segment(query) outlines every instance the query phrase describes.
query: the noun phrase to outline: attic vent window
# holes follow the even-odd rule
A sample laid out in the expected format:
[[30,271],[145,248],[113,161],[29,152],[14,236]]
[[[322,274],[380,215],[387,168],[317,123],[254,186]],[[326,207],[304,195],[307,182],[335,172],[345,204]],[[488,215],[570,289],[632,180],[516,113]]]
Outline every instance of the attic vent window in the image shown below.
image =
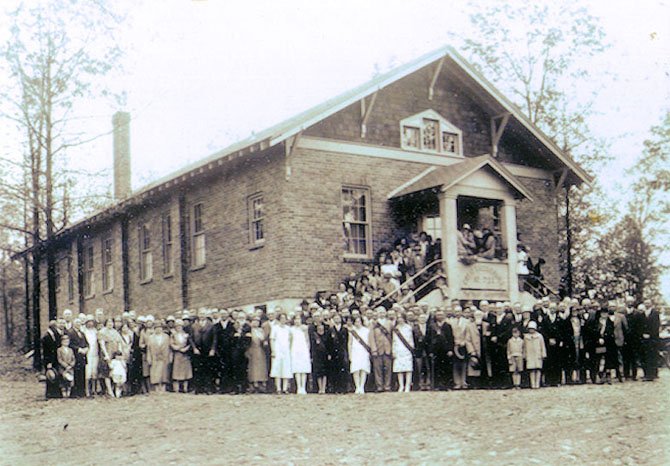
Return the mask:
[[443,154],[462,157],[462,132],[456,127],[433,110],[427,110],[423,112],[405,119],[400,122],[401,130],[401,147],[406,150],[421,151]]

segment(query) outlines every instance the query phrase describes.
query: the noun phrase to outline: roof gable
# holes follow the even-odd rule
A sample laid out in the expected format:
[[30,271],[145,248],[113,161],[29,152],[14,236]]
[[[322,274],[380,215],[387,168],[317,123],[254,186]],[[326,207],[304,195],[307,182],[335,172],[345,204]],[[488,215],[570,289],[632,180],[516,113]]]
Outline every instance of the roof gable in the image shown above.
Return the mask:
[[468,158],[461,162],[443,167],[431,167],[416,177],[389,193],[387,199],[399,198],[409,194],[434,188],[439,187],[443,192],[460,183],[478,171],[488,167],[514,192],[517,197],[533,200],[532,195],[504,166],[488,155],[484,155],[476,157]]

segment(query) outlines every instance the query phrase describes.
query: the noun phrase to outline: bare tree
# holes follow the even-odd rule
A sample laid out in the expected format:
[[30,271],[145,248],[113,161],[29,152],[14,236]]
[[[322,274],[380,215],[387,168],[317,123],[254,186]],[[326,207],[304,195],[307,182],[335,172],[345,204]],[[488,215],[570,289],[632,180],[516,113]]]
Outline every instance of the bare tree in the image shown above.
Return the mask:
[[29,263],[31,270],[32,336],[35,353],[35,368],[40,366],[39,342],[40,336],[40,300],[42,289],[40,267],[44,259],[46,263],[46,285],[49,317],[54,319],[56,312],[55,259],[52,239],[68,225],[72,209],[71,192],[67,189],[74,184],[74,175],[67,167],[67,151],[93,140],[100,135],[86,136],[74,131],[72,123],[77,103],[107,92],[99,82],[118,62],[121,52],[115,41],[114,32],[121,18],[110,10],[103,1],[77,2],[62,0],[48,0],[22,5],[10,15],[12,23],[9,40],[2,49],[2,55],[15,85],[3,93],[2,98],[11,105],[4,112],[4,116],[15,122],[25,136],[24,155],[19,161],[6,160],[13,167],[12,176],[0,180],[0,189],[6,198],[25,203],[25,213],[16,208],[4,226],[26,237],[26,246],[30,252]]

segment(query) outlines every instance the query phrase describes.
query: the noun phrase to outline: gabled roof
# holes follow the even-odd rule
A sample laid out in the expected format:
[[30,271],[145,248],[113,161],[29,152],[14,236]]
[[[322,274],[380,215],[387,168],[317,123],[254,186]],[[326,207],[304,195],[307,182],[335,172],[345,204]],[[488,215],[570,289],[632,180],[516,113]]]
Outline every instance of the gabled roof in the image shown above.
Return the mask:
[[206,166],[223,158],[241,156],[247,153],[262,150],[280,143],[347,107],[434,62],[446,57],[462,71],[472,86],[485,93],[497,104],[499,113],[507,112],[536,138],[547,150],[576,175],[579,180],[590,184],[592,177],[587,173],[570,157],[564,153],[511,102],[487,80],[481,75],[459,54],[450,46],[445,46],[398,67],[371,80],[324,102],[217,152],[153,183],[138,192],[143,192],[170,180]]
[[[152,196],[187,180],[210,171],[230,160],[264,150],[283,142],[295,135],[347,107],[432,63],[444,58],[449,60],[448,65],[455,66],[468,81],[468,86],[484,96],[487,101],[493,103],[498,113],[507,112],[559,161],[574,174],[577,181],[589,183],[593,180],[577,163],[559,149],[543,132],[530,122],[516,106],[507,99],[450,46],[445,46],[398,67],[367,82],[279,123],[155,181],[133,192],[131,196],[91,215],[60,232],[57,237],[61,237],[75,230],[120,213]],[[498,163],[500,169],[508,171]]]
[[440,187],[443,192],[457,184],[484,167],[488,166],[513,189],[518,197],[524,197],[532,201],[532,196],[524,186],[500,163],[488,155],[483,155],[476,157],[468,158],[461,162],[442,167],[431,167],[418,176],[391,192],[387,197],[390,199],[399,198],[409,194],[426,190],[437,187]]

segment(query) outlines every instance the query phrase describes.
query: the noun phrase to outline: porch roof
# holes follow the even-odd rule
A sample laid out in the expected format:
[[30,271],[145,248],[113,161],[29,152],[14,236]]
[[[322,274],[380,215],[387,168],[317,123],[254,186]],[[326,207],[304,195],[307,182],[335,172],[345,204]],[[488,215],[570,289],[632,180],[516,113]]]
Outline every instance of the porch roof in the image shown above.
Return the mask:
[[532,201],[533,197],[519,180],[499,162],[488,155],[475,156],[451,165],[439,167],[432,166],[411,180],[395,189],[388,194],[388,199],[400,198],[406,195],[438,187],[444,192],[487,165],[513,190],[516,198],[525,198]]

